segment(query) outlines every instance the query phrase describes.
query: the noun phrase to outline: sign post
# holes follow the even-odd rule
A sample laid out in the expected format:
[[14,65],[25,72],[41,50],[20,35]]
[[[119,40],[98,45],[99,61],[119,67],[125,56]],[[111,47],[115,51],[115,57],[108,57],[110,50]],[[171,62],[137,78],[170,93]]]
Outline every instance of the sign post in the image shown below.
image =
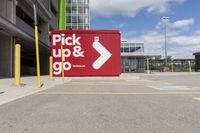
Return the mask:
[[[59,0],[59,30],[66,30],[66,0]],[[64,82],[64,76],[65,78],[64,71],[64,63],[65,59],[63,55],[63,45],[61,45],[61,57],[62,71],[62,79]]]
[[33,4],[34,14],[34,21],[35,35],[35,40],[36,54],[36,58],[37,72],[37,78],[38,88],[41,88],[41,84],[40,73],[40,65],[39,50],[39,42],[38,33],[37,18],[37,13],[36,9],[35,4]]

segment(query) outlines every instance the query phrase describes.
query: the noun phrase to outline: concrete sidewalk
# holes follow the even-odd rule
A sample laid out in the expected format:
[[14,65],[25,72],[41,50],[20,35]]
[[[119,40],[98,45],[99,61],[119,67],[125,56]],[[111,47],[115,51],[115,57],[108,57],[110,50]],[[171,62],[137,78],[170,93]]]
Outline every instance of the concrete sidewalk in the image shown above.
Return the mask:
[[14,78],[4,79],[0,79],[0,105],[13,101],[26,96],[31,95],[38,92],[54,87],[57,85],[60,85],[64,83],[69,82],[72,80],[76,79],[85,80],[100,80],[104,79],[108,81],[115,80],[120,80],[129,79],[136,80],[134,79],[139,79],[139,77],[133,75],[127,74],[123,74],[119,77],[65,77],[65,79],[63,82],[62,79],[63,78],[57,77],[52,78],[55,80],[51,80],[50,81],[49,76],[41,76],[41,83],[44,84],[39,90],[37,87],[37,78],[36,76],[32,77],[25,77],[21,78],[21,81],[22,85],[20,86],[16,86],[14,83]]
[[[39,89],[37,87],[37,80],[36,76],[33,77],[25,77],[21,78],[22,85],[21,86],[17,86],[14,84],[14,80],[13,78],[7,79],[0,79],[0,105],[10,102],[23,97],[36,93],[40,91],[42,91],[55,86],[63,83],[63,82],[61,78],[54,78],[54,80],[50,80],[48,76],[41,76],[41,83],[45,84]],[[67,79],[66,77],[65,82],[66,82],[70,80],[69,78]]]

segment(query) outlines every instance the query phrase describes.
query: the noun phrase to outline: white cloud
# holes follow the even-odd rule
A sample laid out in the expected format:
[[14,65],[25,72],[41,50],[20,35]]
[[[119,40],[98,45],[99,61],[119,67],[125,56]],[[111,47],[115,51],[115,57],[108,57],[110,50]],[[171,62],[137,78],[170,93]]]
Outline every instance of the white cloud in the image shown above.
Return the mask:
[[185,45],[189,46],[194,45],[200,45],[200,36],[193,35],[189,36],[178,35],[180,36],[176,36],[172,37],[169,39],[170,43],[175,44],[182,46]]
[[152,53],[157,53],[161,54],[162,53],[162,49],[164,40],[164,38],[163,34],[161,34],[155,31],[151,31],[147,32],[138,37],[134,37],[134,36],[131,37],[130,35],[128,36],[125,35],[123,38],[125,40],[126,40],[134,42],[144,42],[145,46],[145,52]]
[[[187,30],[191,27],[189,26],[192,26],[195,22],[194,18],[184,19],[176,21],[172,23],[171,21],[170,23],[170,17],[168,21],[165,21],[166,24],[167,22],[167,28],[171,30],[177,30],[175,31],[182,30]],[[157,29],[163,29],[164,25],[164,22],[160,21],[159,21],[155,27]]]
[[[172,56],[174,58],[194,58],[193,53],[200,50],[200,30],[197,29],[197,30],[190,34],[186,35],[185,36],[185,31],[181,29],[188,28],[194,24],[194,19],[186,19],[184,20],[180,20],[173,22],[175,23],[170,23],[170,25],[176,25],[176,27],[171,26],[171,27],[168,28],[167,37],[168,35],[167,39],[168,55]],[[160,28],[159,23],[155,26],[155,30],[151,31],[147,31],[141,35],[135,38],[131,38],[127,39],[133,41],[143,41],[145,44],[145,52],[156,53],[154,52],[159,53],[162,55],[164,55],[164,34],[163,29]],[[185,20],[193,20],[190,22]],[[180,24],[183,22],[185,24]],[[180,25],[182,26],[177,26]],[[177,23],[178,21],[178,25]]]
[[173,28],[184,28],[182,29],[187,28],[190,26],[194,24],[194,18],[189,18],[191,19],[180,20],[175,22],[170,26]]
[[122,29],[125,25],[125,23],[122,23],[116,24],[114,22],[113,26],[114,25],[116,29]]
[[195,32],[195,34],[200,36],[200,29],[197,29]]
[[123,23],[120,24],[116,27],[121,28],[122,28],[126,25]]
[[191,46],[187,47],[189,46],[185,46],[177,47],[179,46],[171,48],[168,50],[168,54],[174,58],[175,59],[184,59],[182,58],[190,59],[195,57],[192,55],[195,51],[196,52],[200,50],[200,45],[193,45],[195,46]]
[[186,0],[157,0],[155,3],[155,0],[116,0],[90,0],[90,3],[91,13],[96,15],[109,17],[110,16],[117,15],[121,15],[126,16],[133,17],[139,13],[140,11],[145,9],[147,12],[164,13],[170,11],[170,3],[181,3],[185,1]]

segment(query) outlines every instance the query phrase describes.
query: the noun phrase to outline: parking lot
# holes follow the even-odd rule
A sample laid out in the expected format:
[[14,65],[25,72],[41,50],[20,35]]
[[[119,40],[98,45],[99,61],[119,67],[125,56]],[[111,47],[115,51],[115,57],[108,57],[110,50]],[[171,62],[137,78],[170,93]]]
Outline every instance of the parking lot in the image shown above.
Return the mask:
[[200,79],[200,73],[188,73],[172,74],[168,74],[131,74],[123,75],[119,78],[106,77],[96,78],[98,77],[90,78],[85,77],[81,78],[72,78],[62,84],[38,93],[0,106],[0,131],[4,133],[8,133],[12,132],[17,133],[45,133],[109,133],[165,133],[199,133],[200,129]]

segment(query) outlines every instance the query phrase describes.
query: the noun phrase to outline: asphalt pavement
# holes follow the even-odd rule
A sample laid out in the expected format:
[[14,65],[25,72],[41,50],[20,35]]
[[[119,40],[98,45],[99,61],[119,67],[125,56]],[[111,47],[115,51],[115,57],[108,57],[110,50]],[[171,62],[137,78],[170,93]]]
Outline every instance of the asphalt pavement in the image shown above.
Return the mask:
[[118,78],[76,78],[57,86],[17,100],[8,103],[0,106],[0,132],[5,133],[200,133],[200,74],[191,74],[187,73],[178,75],[172,74],[167,75],[151,74],[150,75],[144,74],[139,75],[139,79],[129,78],[131,77],[116,79]]

